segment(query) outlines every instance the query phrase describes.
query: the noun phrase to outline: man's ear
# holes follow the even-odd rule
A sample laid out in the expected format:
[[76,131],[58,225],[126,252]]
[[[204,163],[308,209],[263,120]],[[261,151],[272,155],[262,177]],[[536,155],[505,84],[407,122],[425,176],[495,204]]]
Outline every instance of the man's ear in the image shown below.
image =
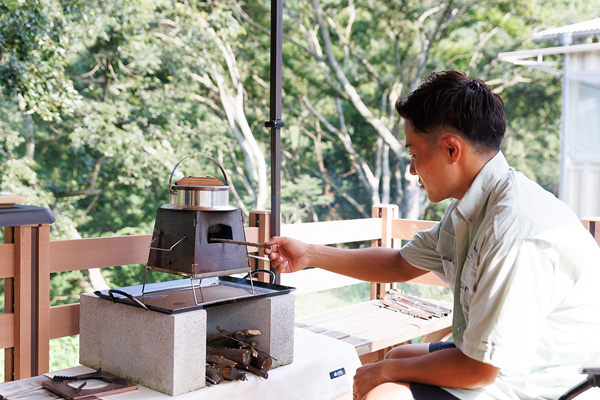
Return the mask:
[[461,139],[457,136],[453,134],[448,134],[442,137],[442,143],[444,152],[446,153],[450,162],[454,163],[458,161],[462,155],[463,149],[463,143]]

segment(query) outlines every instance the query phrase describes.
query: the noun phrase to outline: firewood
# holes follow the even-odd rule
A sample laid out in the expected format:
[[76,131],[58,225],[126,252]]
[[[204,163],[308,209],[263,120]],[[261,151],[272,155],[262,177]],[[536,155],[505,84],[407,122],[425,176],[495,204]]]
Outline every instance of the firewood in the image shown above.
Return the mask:
[[207,357],[209,355],[223,356],[225,358],[233,361],[244,366],[249,366],[251,359],[251,355],[250,351],[246,349],[224,348],[208,346],[207,345],[206,350]]
[[272,365],[272,359],[269,354],[259,349],[255,349],[257,353],[257,356],[253,356],[251,359],[251,365],[255,366],[256,367],[262,371],[269,371]]
[[259,343],[257,342],[253,342],[249,344],[248,349],[251,353],[251,356],[255,358],[258,357],[258,352],[256,348],[256,345],[257,347]]
[[252,365],[249,365],[246,369],[250,372],[265,379],[269,378],[268,377],[268,373],[265,371],[263,371],[256,367]]
[[[224,379],[229,380],[246,380],[246,374],[238,369],[241,368],[263,378],[268,378],[268,371],[271,367],[273,358],[267,353],[257,348],[259,342],[247,338],[261,335],[260,330],[254,329],[249,329],[230,331],[217,326],[218,333],[207,335],[206,359],[209,364],[207,367],[207,382],[214,381],[218,383]],[[218,374],[215,379],[213,376],[215,371]]]
[[246,373],[242,372],[239,369],[238,371],[237,380],[240,381],[245,381],[247,380]]
[[224,338],[230,339],[236,341],[244,341],[248,337],[257,336],[261,335],[260,330],[254,329],[249,329],[233,331],[229,331],[219,326],[215,327],[220,333],[208,334],[207,337],[207,341],[210,342],[221,340]]
[[219,372],[223,377],[224,379],[229,380],[235,380],[237,379],[238,371],[235,367],[227,367],[219,365],[214,365],[213,368]]
[[235,367],[238,363],[234,361],[228,359],[222,356],[216,355],[208,355],[207,354],[206,359],[207,362],[228,367]]
[[206,365],[206,380],[213,384],[218,384],[222,382],[223,380],[223,376],[214,367]]
[[262,334],[260,330],[256,329],[246,329],[248,330],[243,330],[241,331],[246,337],[259,336]]
[[208,342],[207,344],[214,347],[239,348],[246,348],[250,349],[253,355],[256,356],[256,355],[252,349],[260,344],[260,342],[256,341],[251,342],[247,340],[242,341],[230,336],[224,336],[222,338]]
[[[214,339],[206,342],[207,344],[214,347],[230,347],[234,348],[243,347],[247,347],[245,344],[246,342],[237,339],[231,336],[222,336],[219,338]],[[214,335],[220,335],[219,333]]]
[[[234,332],[239,333],[240,333],[246,337],[257,336],[261,335],[261,331],[257,329],[247,329],[243,330],[238,330]],[[220,332],[227,335],[228,336],[234,336],[232,335],[231,335],[231,331],[228,331],[224,329],[219,326],[215,328]],[[239,339],[242,340],[244,339]]]
[[245,340],[246,336],[242,331],[227,331],[218,326],[217,327],[217,331],[218,329],[219,333],[209,334],[207,336],[207,341],[211,342],[225,338],[232,338],[238,341],[242,341]]

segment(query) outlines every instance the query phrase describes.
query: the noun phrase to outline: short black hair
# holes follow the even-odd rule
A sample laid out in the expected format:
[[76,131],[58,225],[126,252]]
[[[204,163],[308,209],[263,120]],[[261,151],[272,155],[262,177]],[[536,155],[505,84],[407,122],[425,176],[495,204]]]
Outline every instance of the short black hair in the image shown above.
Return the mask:
[[396,108],[401,117],[410,122],[416,131],[425,134],[433,139],[441,128],[448,128],[460,135],[474,148],[483,152],[499,150],[506,128],[504,104],[501,98],[496,94],[480,79],[467,77],[463,73],[456,71],[431,72],[419,87],[410,93],[407,97],[399,99],[396,103]]

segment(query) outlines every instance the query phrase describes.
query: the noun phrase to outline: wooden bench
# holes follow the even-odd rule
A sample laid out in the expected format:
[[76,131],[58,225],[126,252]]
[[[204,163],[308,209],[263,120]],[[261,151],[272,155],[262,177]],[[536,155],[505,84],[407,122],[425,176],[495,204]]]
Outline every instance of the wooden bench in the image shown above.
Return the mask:
[[[341,340],[354,346],[363,363],[373,362],[382,359],[389,350],[397,345],[409,342],[422,336],[421,342],[426,343],[444,340],[451,334],[452,315],[427,320],[410,316],[406,314],[381,307],[379,299],[370,301],[310,315],[296,319],[296,326]],[[449,303],[442,304],[448,308]]]

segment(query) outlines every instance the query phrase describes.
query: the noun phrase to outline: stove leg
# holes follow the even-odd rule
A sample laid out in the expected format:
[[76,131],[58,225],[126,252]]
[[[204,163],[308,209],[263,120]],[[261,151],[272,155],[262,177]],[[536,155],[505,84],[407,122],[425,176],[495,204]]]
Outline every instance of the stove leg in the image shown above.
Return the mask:
[[145,268],[145,273],[143,282],[142,291],[142,297],[145,293],[145,288],[148,272],[148,268]]
[[191,283],[193,296],[194,297],[194,301],[195,305],[199,305],[196,295],[194,282],[193,277],[190,276]]
[[199,287],[198,287],[200,292],[201,302],[204,303],[204,301],[202,289],[201,285],[202,279],[201,277],[199,280]]

